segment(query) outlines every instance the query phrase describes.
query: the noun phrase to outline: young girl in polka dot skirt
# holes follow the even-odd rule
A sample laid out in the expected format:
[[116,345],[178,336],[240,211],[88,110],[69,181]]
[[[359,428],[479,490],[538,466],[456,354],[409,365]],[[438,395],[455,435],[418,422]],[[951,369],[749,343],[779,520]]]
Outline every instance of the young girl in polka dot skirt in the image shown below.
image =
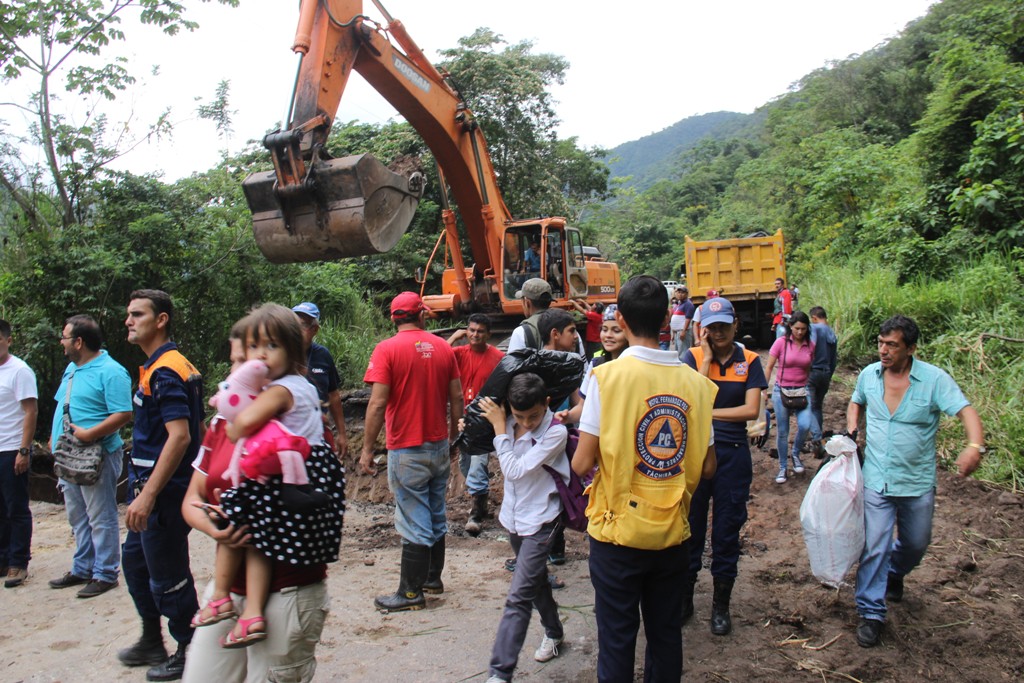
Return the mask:
[[[226,428],[226,437],[234,442],[257,433],[269,420],[278,420],[287,430],[309,442],[310,455],[306,465],[313,495],[319,506],[292,506],[282,492],[281,478],[274,477],[262,482],[250,478],[221,495],[220,510],[237,528],[247,524],[252,537],[251,546],[243,553],[225,546],[218,547],[213,594],[193,620],[193,627],[202,627],[238,616],[238,623],[220,642],[224,648],[246,647],[267,637],[267,626],[263,613],[271,580],[271,559],[300,566],[337,560],[344,503],[343,470],[324,440],[324,427],[316,388],[302,375],[306,356],[302,332],[296,315],[286,307],[270,303],[255,310],[243,321],[246,360],[259,360],[267,365],[269,383],[250,406],[244,409]],[[243,614],[237,615],[230,593],[244,553],[247,597]]]

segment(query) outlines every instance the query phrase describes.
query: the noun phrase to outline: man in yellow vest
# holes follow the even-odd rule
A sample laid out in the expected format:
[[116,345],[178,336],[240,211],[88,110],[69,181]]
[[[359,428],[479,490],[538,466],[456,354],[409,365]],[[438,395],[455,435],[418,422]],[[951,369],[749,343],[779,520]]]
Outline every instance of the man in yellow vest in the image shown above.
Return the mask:
[[684,578],[688,565],[688,512],[690,499],[701,478],[714,475],[715,459],[711,412],[717,389],[714,383],[680,362],[676,351],[659,351],[658,334],[667,321],[668,299],[664,285],[657,279],[647,275],[631,278],[620,290],[616,318],[630,344],[616,361],[595,368],[579,426],[581,436],[571,467],[582,476],[598,466],[589,494],[590,575],[595,591],[595,613],[598,630],[598,680],[602,682],[633,681],[636,638],[642,612],[647,638],[644,681],[679,681],[682,674],[682,611]]

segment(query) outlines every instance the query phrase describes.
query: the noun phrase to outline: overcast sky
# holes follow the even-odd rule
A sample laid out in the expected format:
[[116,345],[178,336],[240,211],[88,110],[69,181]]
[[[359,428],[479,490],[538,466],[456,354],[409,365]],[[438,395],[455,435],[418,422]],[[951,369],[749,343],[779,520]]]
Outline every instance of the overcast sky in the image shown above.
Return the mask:
[[[511,43],[532,40],[535,52],[562,54],[570,63],[565,84],[554,89],[562,137],[577,136],[582,145],[610,147],[654,133],[688,116],[723,110],[748,113],[784,92],[804,75],[833,61],[870,50],[925,13],[931,0],[701,0],[641,0],[627,4],[590,0],[486,0],[482,2],[383,0],[386,7],[434,62],[438,51],[452,46],[479,27],[490,27]],[[143,34],[126,18],[130,57],[143,80],[118,102],[119,112],[134,111],[135,128],[168,105],[177,124],[173,139],[145,145],[125,158],[122,166],[136,172],[163,171],[167,181],[214,166],[226,144],[216,137],[213,123],[195,119],[196,98],[210,100],[219,81],[230,80],[234,134],[226,146],[237,153],[249,139],[258,139],[286,114],[298,58],[290,51],[297,17],[296,0],[242,0],[239,8],[187,2],[201,27],[192,34],[166,38],[154,32]],[[357,75],[349,83],[337,119],[382,122],[402,118]],[[380,19],[377,9],[367,0],[363,13]],[[149,74],[149,66],[159,65],[158,75]]]

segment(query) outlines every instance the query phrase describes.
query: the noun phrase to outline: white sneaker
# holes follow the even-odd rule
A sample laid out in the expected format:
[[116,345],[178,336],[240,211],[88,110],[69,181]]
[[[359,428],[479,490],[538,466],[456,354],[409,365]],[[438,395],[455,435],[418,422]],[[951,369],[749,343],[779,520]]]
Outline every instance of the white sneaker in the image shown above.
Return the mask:
[[536,662],[547,662],[559,655],[558,648],[562,641],[561,639],[555,639],[545,636],[541,644],[534,654]]
[[795,474],[800,475],[804,473],[805,469],[803,464],[800,458],[796,456],[793,456],[793,469]]
[[487,679],[486,683],[509,683],[506,681],[496,676],[491,676]]

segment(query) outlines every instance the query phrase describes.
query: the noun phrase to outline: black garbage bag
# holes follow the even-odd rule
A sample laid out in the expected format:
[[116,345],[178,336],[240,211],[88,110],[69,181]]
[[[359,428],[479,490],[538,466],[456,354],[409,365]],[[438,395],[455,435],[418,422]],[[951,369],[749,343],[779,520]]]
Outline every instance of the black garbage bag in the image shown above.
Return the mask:
[[479,402],[485,395],[501,405],[505,402],[509,383],[514,376],[527,372],[537,374],[546,383],[551,406],[559,404],[581,386],[586,363],[581,356],[575,353],[541,349],[526,348],[517,350],[503,357],[484,384],[478,395],[466,408],[464,416],[465,424],[464,430],[455,443],[462,453],[473,455],[487,454],[493,450],[494,431],[491,425],[481,414]]

